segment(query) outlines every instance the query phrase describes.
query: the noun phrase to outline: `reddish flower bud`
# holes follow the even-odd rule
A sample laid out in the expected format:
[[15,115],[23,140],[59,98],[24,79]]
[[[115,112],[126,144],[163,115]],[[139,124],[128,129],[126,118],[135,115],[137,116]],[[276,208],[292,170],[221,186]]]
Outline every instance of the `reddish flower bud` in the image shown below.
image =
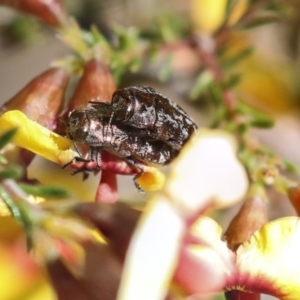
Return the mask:
[[113,93],[116,89],[116,86],[110,70],[105,64],[95,59],[88,62],[84,70],[84,72],[78,84],[70,101],[68,106],[68,110],[79,109],[86,107],[89,101],[106,102],[110,102]]
[[[75,109],[81,109],[87,106],[89,101],[110,102],[114,91],[116,90],[116,86],[110,70],[107,65],[100,61],[95,59],[89,61],[85,67],[84,72],[73,94],[67,107],[62,114],[62,119],[67,119],[68,112]],[[96,202],[109,203],[113,203],[117,201],[118,197],[115,171],[110,169],[105,169],[103,165],[101,167],[102,171],[101,178],[95,198]],[[104,151],[102,151],[102,160],[104,165],[109,163],[115,159],[110,155]],[[62,127],[60,131],[63,131]]]
[[32,15],[39,18],[45,23],[49,25],[57,27],[63,25],[67,20],[67,16],[66,11],[63,4],[60,0],[46,0],[48,1],[42,0],[0,0],[0,4],[12,7],[18,10]]
[[260,197],[256,196],[250,198],[245,201],[237,215],[233,219],[230,224],[225,234],[228,246],[231,250],[236,251],[238,247],[249,239],[256,230],[257,230],[267,222],[267,216],[266,201]]
[[298,186],[296,187],[290,188],[288,194],[289,199],[291,203],[296,211],[297,215],[300,216],[300,186]]
[[11,110],[19,110],[26,114],[29,119],[35,121],[51,130],[56,129],[57,117],[61,109],[64,98],[64,93],[67,86],[69,77],[67,72],[65,70],[57,68],[51,68],[35,78],[30,82],[16,95],[4,104],[0,110],[1,115],[5,112]]
[[117,203],[115,205],[111,205],[98,203],[81,203],[74,207],[76,213],[82,218],[90,223],[97,228],[108,240],[110,245],[113,249],[119,258],[123,261],[125,257],[133,232],[141,214],[140,212],[129,207],[123,204]]
[[79,278],[70,273],[64,264],[60,261],[52,262],[48,264],[48,272],[54,289],[57,294],[58,298],[63,300],[70,299],[80,300],[85,299],[104,299],[111,300],[116,299],[119,282],[121,277],[122,267],[120,261],[110,247],[111,246],[90,243],[90,244],[85,245],[85,257],[84,270]]

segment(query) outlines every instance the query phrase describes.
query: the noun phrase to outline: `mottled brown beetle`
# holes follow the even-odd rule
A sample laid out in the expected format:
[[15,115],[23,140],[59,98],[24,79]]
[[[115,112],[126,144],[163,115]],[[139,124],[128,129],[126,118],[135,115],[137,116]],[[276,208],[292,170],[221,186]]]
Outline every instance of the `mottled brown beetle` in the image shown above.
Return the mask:
[[[84,109],[71,111],[67,123],[67,130],[66,134],[73,142],[77,150],[77,143],[91,146],[90,155],[90,159],[86,160],[80,156],[75,158],[75,160],[84,162],[97,161],[96,168],[101,169],[101,155],[100,150],[105,150],[123,159],[141,171],[133,178],[136,185],[141,191],[135,180],[143,174],[143,164],[150,165],[148,164],[164,165],[169,163],[179,152],[162,141],[156,140],[151,140],[139,137],[134,130],[130,130],[126,127],[110,123],[110,121],[102,118],[97,109],[93,106]],[[70,161],[65,167],[71,163]]]
[[113,95],[111,103],[90,102],[90,106],[95,108],[99,114],[117,124],[127,125],[131,127],[141,129],[135,133],[142,137],[148,137],[153,139],[162,141],[176,150],[179,151],[192,134],[197,130],[197,126],[187,114],[176,104],[167,98],[156,92],[153,88],[149,87],[133,86],[116,90]]

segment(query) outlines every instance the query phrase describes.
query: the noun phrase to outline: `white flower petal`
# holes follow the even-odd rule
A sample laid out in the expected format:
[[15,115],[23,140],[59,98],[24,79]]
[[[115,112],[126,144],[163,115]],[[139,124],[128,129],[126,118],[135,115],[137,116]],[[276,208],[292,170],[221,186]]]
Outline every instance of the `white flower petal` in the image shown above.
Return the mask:
[[233,204],[244,196],[248,187],[248,181],[245,169],[236,156],[236,143],[234,139],[230,134],[220,130],[201,130],[192,138],[182,150],[178,158],[174,161],[170,175],[167,180],[164,190],[167,194],[169,199],[177,206],[179,211],[188,213],[198,211],[203,208],[215,205],[219,207],[229,206]]
[[184,230],[184,224],[166,199],[157,196],[152,202],[143,216],[139,226],[135,233],[128,251],[118,296],[117,300],[149,300],[164,299],[177,262],[178,255]]

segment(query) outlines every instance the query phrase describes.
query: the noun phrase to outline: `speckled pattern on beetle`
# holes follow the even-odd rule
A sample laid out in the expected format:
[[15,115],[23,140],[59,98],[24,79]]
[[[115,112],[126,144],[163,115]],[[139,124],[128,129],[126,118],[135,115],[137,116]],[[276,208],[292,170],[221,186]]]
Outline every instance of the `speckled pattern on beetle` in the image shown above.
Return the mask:
[[150,137],[156,140],[160,140],[166,143],[176,150],[180,150],[191,135],[198,127],[182,108],[150,87],[131,86],[126,88],[116,90],[113,95],[111,103],[90,102],[91,107],[93,107],[104,117],[111,118],[113,122],[125,124],[131,127],[140,129],[138,135],[145,137]]
[[82,158],[78,150],[79,156],[75,158],[75,161],[97,161],[96,167],[101,170],[101,157],[100,150],[105,150],[121,158],[130,164],[138,168],[140,171],[134,178],[135,184],[137,178],[141,176],[143,172],[143,164],[149,165],[153,164],[164,165],[172,161],[178,154],[180,150],[190,137],[197,129],[197,127],[190,117],[175,103],[158,93],[152,87],[145,87],[134,86],[116,90],[112,97],[112,103],[90,102],[86,108],[70,112],[67,123],[67,137],[73,141],[77,150],[77,144],[87,145],[91,147],[90,158],[86,160]]

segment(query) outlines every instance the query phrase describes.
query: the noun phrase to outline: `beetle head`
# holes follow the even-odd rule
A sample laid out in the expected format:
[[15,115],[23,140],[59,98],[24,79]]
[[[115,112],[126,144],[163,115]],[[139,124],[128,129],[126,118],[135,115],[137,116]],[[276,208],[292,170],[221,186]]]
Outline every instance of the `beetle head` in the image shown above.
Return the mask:
[[66,133],[68,138],[74,141],[80,142],[84,142],[86,139],[89,133],[90,127],[90,120],[88,114],[85,110],[75,110],[71,112],[70,112],[67,123],[67,133]]
[[134,113],[135,101],[131,94],[125,89],[118,89],[120,90],[115,91],[112,97],[112,105],[115,119],[125,121],[129,119]]

